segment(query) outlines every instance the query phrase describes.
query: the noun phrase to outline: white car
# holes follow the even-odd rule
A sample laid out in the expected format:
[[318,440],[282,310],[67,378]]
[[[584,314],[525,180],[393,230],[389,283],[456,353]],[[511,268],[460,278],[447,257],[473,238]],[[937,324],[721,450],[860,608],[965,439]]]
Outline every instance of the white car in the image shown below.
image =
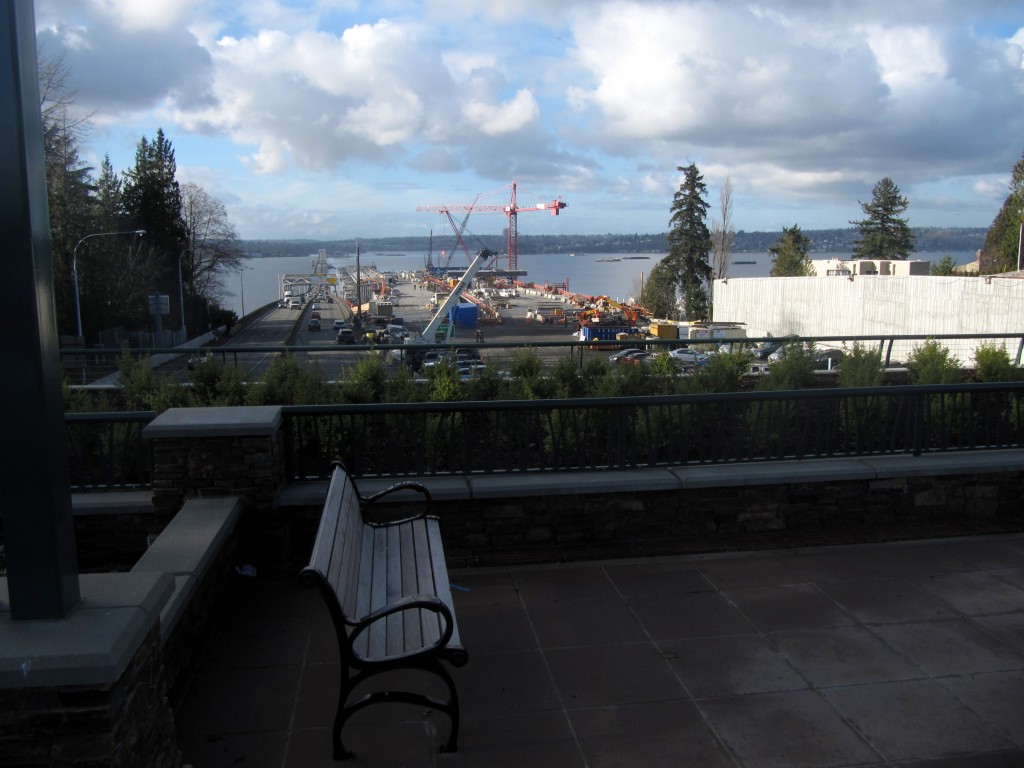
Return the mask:
[[698,365],[706,364],[709,359],[709,355],[687,348],[678,348],[670,351],[669,354],[672,358],[685,364]]

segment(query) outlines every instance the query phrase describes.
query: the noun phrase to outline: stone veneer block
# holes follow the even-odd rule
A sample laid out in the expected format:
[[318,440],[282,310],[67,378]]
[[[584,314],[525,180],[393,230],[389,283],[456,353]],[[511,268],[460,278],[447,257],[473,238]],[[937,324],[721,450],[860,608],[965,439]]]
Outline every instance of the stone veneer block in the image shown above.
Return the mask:
[[681,481],[684,489],[770,485],[832,481],[869,480],[876,478],[876,471],[854,458],[839,458],[776,462],[747,462],[683,466],[671,470]]
[[172,408],[161,414],[142,429],[143,439],[156,439],[198,437],[272,436],[281,428],[282,415],[280,406],[251,406],[247,407]]
[[174,590],[174,579],[169,573],[146,573],[80,574],[81,601],[65,618],[57,620],[11,621],[6,579],[0,579],[0,690],[54,686],[109,685],[118,681],[159,618],[160,612]]
[[472,499],[487,499],[520,497],[606,494],[680,490],[680,481],[669,470],[660,468],[628,470],[610,470],[572,473],[552,472],[489,474],[469,477]]

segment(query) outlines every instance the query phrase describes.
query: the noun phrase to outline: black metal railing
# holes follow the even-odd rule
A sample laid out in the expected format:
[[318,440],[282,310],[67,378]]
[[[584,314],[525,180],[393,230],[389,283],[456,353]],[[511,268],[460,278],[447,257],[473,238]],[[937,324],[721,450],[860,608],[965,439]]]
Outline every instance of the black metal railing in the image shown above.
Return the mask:
[[341,458],[356,476],[418,476],[547,471],[587,471],[712,463],[751,462],[794,459],[1021,447],[1024,443],[1024,382],[741,393],[622,398],[284,407],[286,473],[289,480],[327,477],[330,461]]
[[156,417],[155,412],[134,412],[65,413],[65,422],[71,490],[76,491],[152,488],[154,458],[151,445],[142,439],[142,428]]

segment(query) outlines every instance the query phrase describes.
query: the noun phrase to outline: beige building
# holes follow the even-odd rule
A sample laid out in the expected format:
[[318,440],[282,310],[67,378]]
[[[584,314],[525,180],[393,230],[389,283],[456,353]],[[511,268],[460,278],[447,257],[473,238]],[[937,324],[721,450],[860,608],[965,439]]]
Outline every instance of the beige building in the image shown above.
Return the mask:
[[[880,340],[865,342],[872,345],[895,335],[918,335],[923,336],[982,333],[1013,333],[1019,337],[1005,341],[1012,358],[1024,333],[1024,281],[1017,272],[1004,276],[928,276],[928,262],[876,262],[861,260],[849,262],[835,261],[815,277],[716,279],[714,286],[714,320],[726,320],[744,323],[748,337],[795,335],[817,337],[871,336]],[[973,365],[974,351],[984,339],[965,339],[943,342],[964,365]],[[919,342],[905,341],[893,343],[892,361],[904,360]],[[842,342],[819,342],[821,348],[840,347]]]

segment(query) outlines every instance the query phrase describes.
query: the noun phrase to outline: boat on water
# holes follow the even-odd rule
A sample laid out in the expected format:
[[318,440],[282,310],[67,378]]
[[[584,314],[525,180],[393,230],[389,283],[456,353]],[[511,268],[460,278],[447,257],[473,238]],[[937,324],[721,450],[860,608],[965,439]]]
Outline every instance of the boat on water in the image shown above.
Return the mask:
[[624,259],[629,260],[648,260],[652,257],[646,256],[626,256],[628,257],[623,257]]
[[618,262],[622,260],[619,258],[605,258],[603,259],[598,259],[595,261],[600,262]]
[[757,264],[756,260],[733,260],[731,263],[734,265],[748,265]]

